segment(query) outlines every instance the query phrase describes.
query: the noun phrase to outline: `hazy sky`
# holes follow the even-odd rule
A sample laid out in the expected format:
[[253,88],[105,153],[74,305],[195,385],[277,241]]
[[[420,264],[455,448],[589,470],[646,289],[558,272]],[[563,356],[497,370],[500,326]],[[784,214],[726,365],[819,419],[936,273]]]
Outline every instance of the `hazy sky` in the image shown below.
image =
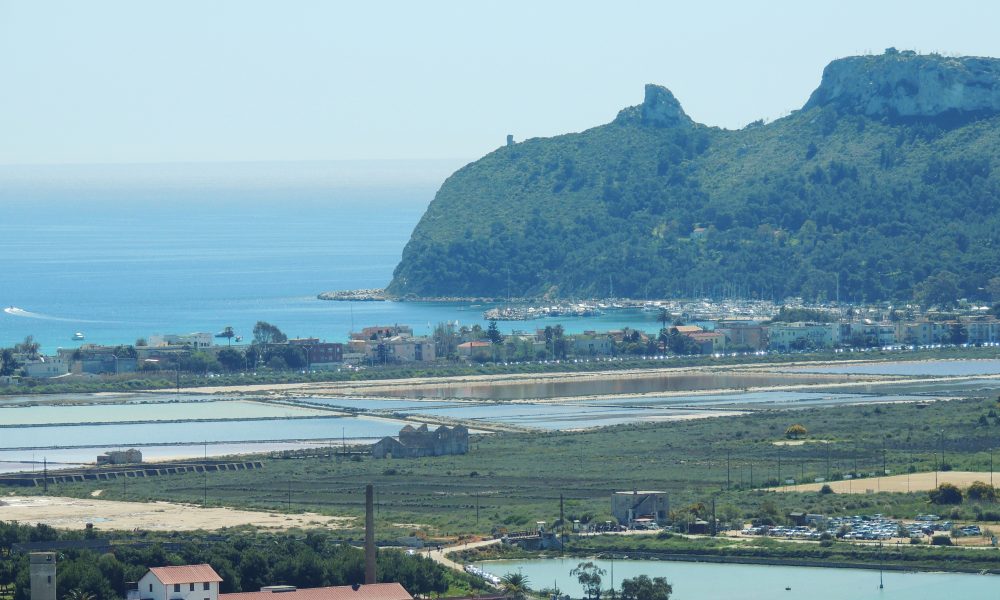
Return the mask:
[[610,121],[621,108],[641,102],[643,83],[652,82],[669,86],[695,121],[736,129],[757,118],[773,119],[801,106],[818,83],[823,66],[836,57],[895,48],[1000,57],[1000,3],[960,1],[689,2],[475,1],[260,1],[246,0],[94,1],[0,0],[0,164],[277,160],[475,158],[501,145],[507,132],[519,139],[576,131]]

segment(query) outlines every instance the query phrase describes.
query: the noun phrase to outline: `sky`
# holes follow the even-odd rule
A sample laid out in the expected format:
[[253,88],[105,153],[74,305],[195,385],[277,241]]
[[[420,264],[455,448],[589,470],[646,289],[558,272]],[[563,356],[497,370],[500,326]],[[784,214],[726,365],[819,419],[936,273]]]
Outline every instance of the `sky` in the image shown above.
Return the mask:
[[696,122],[737,129],[758,118],[772,120],[800,107],[819,82],[824,65],[837,58],[894,48],[951,54],[1000,57],[1000,3],[988,1],[730,1],[476,1],[182,0],[23,1],[0,0],[0,165],[249,161],[474,159],[502,145],[508,132],[518,140],[578,131],[610,121],[622,107],[641,103],[644,83],[666,85]]

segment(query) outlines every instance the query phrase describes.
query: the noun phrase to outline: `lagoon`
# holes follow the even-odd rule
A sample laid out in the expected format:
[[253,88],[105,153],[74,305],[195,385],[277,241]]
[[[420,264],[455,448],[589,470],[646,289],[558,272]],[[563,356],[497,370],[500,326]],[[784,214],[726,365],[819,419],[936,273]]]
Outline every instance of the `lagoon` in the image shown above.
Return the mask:
[[192,420],[237,420],[291,417],[332,416],[330,411],[299,406],[238,400],[230,401],[173,402],[73,405],[10,406],[0,407],[0,431],[11,426],[35,424],[39,425],[64,424],[169,421]]
[[[888,571],[884,572],[884,589],[879,589],[879,570],[822,568],[636,560],[615,560],[613,566],[615,586],[620,585],[621,580],[643,574],[653,577],[666,577],[674,591],[671,597],[680,600],[867,600],[938,600],[949,597],[959,598],[1000,599],[1000,576],[945,573],[917,573]],[[499,576],[519,571],[528,577],[531,586],[537,590],[557,585],[562,592],[576,598],[584,597],[583,588],[568,574],[582,559],[568,559],[540,559],[520,561],[488,561],[480,564],[488,571]],[[611,584],[612,563],[608,560],[594,560],[607,573],[604,577],[605,587]]]

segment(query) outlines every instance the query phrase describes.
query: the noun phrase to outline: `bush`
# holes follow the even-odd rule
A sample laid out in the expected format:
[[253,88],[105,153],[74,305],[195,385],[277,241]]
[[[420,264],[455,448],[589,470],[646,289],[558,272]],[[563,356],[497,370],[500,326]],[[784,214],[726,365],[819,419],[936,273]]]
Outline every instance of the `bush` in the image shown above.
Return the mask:
[[942,483],[935,489],[929,492],[929,498],[932,503],[941,505],[958,504],[962,503],[963,497],[961,490],[954,485],[949,483]]
[[985,502],[994,502],[997,496],[995,488],[985,482],[979,481],[974,481],[967,490],[967,497],[971,500]]
[[800,424],[794,424],[785,429],[785,436],[790,439],[798,439],[806,435],[808,432],[806,428]]
[[830,485],[829,484],[825,484],[820,488],[819,493],[824,495],[829,494],[833,494],[834,492]]

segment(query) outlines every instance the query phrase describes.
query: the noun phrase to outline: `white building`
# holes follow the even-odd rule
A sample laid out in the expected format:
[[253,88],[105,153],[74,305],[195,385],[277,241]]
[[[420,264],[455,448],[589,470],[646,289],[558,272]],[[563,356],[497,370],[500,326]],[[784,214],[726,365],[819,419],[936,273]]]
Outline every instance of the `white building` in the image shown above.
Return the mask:
[[148,344],[151,347],[182,346],[189,346],[195,349],[201,348],[205,348],[213,346],[213,334],[205,332],[196,332],[187,334],[155,334],[149,337]]
[[26,376],[34,378],[49,378],[61,376],[69,373],[69,363],[63,356],[57,356],[51,357],[41,356],[36,360],[28,362],[23,366]]
[[128,600],[218,600],[219,588],[222,579],[209,564],[174,566],[151,568],[138,582],[137,589],[129,592]]
[[769,349],[784,350],[794,349],[798,346],[816,348],[825,348],[832,347],[840,343],[840,324],[799,323],[781,323],[768,326]]

